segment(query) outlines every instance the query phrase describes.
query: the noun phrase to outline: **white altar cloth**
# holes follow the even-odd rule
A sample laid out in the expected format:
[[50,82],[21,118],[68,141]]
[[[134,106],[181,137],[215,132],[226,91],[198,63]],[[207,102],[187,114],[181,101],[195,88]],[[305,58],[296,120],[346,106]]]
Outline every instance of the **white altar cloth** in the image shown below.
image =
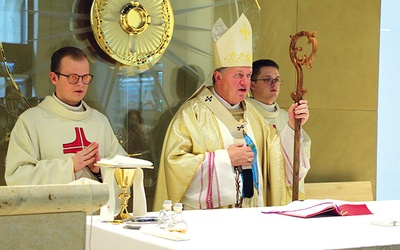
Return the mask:
[[[139,230],[125,229],[123,224],[116,225],[100,222],[98,216],[87,216],[87,234],[86,249],[90,250],[115,249],[235,249],[248,249],[249,247],[259,249],[332,249],[355,248],[381,249],[380,246],[391,246],[384,249],[400,249],[400,226],[385,227],[370,224],[377,220],[400,218],[400,199],[391,201],[383,201],[365,202],[373,215],[319,217],[313,218],[299,218],[275,214],[262,214],[265,208],[218,209],[214,210],[199,210],[183,211],[182,214],[188,225],[188,234],[189,240],[183,241],[174,241],[145,234]],[[153,211],[150,215],[157,215]]]

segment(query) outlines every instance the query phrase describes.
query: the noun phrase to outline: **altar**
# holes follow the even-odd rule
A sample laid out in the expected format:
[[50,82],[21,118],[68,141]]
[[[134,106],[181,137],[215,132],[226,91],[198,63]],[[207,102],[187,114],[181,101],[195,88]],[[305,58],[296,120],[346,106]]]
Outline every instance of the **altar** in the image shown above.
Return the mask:
[[[124,224],[113,224],[101,222],[98,216],[87,216],[86,250],[117,249],[245,249],[250,247],[260,249],[305,249],[309,250],[318,249],[383,249],[400,249],[400,225],[394,226],[383,226],[373,225],[372,222],[396,219],[400,221],[400,199],[391,201],[379,201],[365,202],[373,215],[343,216],[330,216],[310,218],[305,219],[275,214],[263,214],[264,208],[219,209],[211,210],[193,210],[183,211],[182,215],[188,225],[187,240],[177,241],[162,238],[146,234],[138,230],[124,228]],[[147,215],[158,215],[155,211]],[[156,225],[142,225],[142,227]]]
[[74,250],[85,249],[86,216],[94,213],[100,209],[106,203],[109,198],[109,185],[96,182],[92,183],[85,183],[81,180],[68,184],[29,185],[13,186],[0,186],[0,249],[69,249]]

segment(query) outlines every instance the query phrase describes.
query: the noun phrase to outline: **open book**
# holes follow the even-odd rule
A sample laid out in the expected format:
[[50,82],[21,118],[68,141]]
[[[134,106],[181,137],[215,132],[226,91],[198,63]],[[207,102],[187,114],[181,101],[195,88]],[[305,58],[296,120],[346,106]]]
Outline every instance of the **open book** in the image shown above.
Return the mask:
[[349,202],[337,200],[320,200],[308,199],[310,200],[298,201],[294,201],[285,206],[281,207],[269,207],[265,209],[262,213],[267,214],[279,214],[297,217],[303,218],[307,218],[312,217],[319,215],[333,215],[344,216],[361,215],[365,215],[372,214],[366,205],[367,204]]
[[118,155],[111,159],[102,159],[95,164],[96,165],[106,167],[130,168],[134,168],[138,167],[143,168],[153,168],[153,163],[147,160],[139,159],[126,156]]

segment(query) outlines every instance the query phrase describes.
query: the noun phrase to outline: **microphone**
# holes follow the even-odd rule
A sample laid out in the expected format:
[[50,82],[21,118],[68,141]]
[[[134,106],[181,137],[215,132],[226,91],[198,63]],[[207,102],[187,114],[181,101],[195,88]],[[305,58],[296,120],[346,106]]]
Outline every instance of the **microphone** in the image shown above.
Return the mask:
[[242,196],[248,198],[249,198],[253,197],[254,193],[253,182],[253,175],[251,166],[246,166],[242,167],[242,170],[243,190]]

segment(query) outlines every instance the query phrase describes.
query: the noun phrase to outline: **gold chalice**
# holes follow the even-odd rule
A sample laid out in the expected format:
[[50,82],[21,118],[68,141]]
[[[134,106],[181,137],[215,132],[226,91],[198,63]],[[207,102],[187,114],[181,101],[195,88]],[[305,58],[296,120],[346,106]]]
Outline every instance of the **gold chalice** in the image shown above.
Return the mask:
[[123,223],[123,220],[133,217],[129,213],[127,208],[128,206],[128,202],[131,196],[128,190],[132,185],[135,174],[136,169],[120,168],[116,168],[115,172],[114,173],[115,178],[118,185],[122,190],[118,197],[120,198],[122,202],[121,205],[121,209],[119,213],[119,214],[114,217],[114,223]]

